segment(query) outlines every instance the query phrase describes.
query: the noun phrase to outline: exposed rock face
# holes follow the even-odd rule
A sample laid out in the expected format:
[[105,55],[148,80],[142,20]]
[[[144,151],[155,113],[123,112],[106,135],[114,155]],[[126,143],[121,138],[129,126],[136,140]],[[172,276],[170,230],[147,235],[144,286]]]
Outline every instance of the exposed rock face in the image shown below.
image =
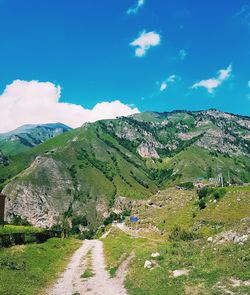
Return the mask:
[[[42,190],[38,187],[17,184],[16,186],[10,188],[6,187],[5,192],[8,196],[6,203],[6,221],[10,222],[15,215],[19,216],[23,219],[27,219],[32,225],[40,227],[50,227],[58,221],[59,216],[59,212],[55,209],[51,203],[52,198],[46,191]],[[18,192],[18,195],[13,196],[10,190]],[[15,197],[15,200],[11,199]]]
[[196,145],[202,148],[212,151],[212,150],[218,152],[223,153],[227,153],[228,155],[235,156],[246,155],[246,150],[247,146],[238,146],[235,142],[236,138],[230,134],[226,133],[221,130],[210,129],[205,133],[204,133],[203,137],[197,141]]
[[37,157],[30,167],[25,170],[21,175],[23,180],[22,182],[14,181],[6,186],[3,192],[7,195],[6,204],[6,220],[9,221],[16,215],[28,220],[32,225],[40,227],[50,227],[59,221],[59,216],[67,210],[72,200],[71,196],[67,195],[65,187],[73,187],[69,178],[65,172],[63,172],[59,164],[54,160],[49,158]]
[[141,157],[146,158],[160,158],[156,150],[152,144],[146,143],[142,143],[137,149],[138,152]]

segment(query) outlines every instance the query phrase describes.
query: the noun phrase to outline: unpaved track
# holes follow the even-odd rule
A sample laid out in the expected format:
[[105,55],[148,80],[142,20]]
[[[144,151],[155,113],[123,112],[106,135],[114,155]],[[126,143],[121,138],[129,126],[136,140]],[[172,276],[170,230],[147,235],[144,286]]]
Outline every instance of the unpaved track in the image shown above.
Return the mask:
[[[124,261],[121,266],[116,278],[111,278],[105,268],[104,256],[103,251],[103,243],[98,240],[85,240],[80,248],[76,251],[71,260],[66,270],[58,280],[52,289],[47,293],[50,295],[72,295],[77,292],[82,295],[84,294],[109,295],[128,295],[123,285],[123,282],[125,278],[128,260]],[[81,276],[85,269],[86,258],[87,252],[92,249],[93,264],[93,268],[94,276],[88,279],[82,279]]]

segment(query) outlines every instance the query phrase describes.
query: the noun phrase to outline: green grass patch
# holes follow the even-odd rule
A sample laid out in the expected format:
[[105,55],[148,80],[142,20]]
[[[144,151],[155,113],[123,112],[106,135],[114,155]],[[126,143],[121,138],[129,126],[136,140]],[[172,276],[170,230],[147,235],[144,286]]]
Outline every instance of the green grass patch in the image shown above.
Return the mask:
[[29,226],[22,226],[10,225],[6,225],[3,227],[0,226],[0,234],[4,234],[21,233],[32,233],[41,232],[42,230],[42,229]]
[[36,294],[54,282],[59,272],[63,271],[67,264],[69,259],[75,250],[80,246],[81,242],[74,239],[63,239],[53,238],[42,244],[32,244],[12,247],[7,249],[0,249],[0,295],[31,295]]
[[82,273],[81,278],[86,279],[87,279],[94,276],[93,268],[92,263],[93,258],[92,255],[92,249],[91,249],[87,252],[86,259],[86,268],[84,272]]

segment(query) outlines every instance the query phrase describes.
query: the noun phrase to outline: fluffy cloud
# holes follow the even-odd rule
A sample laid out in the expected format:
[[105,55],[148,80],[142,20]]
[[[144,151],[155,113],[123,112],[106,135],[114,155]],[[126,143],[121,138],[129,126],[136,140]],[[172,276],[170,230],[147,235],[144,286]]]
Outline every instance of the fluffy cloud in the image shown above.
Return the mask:
[[248,82],[248,87],[250,87],[250,79]]
[[177,77],[176,75],[172,75],[170,76],[160,84],[160,92],[162,92],[167,88],[170,83],[174,83],[176,81]]
[[149,48],[159,45],[161,41],[161,36],[157,33],[153,31],[147,33],[146,31],[143,31],[137,39],[130,43],[131,46],[136,47],[135,51],[135,55],[138,57],[144,57],[146,53]]
[[186,50],[184,49],[180,49],[178,55],[180,60],[184,60],[186,58],[187,54]]
[[0,97],[0,132],[7,132],[25,124],[36,124],[60,122],[75,128],[80,126],[85,122],[91,122],[102,119],[110,119],[115,118],[118,116],[126,116],[140,111],[137,108],[128,106],[117,100],[110,102],[104,102],[98,103],[91,109],[86,109],[79,105],[68,103],[60,102],[61,91],[61,87],[49,82],[29,81],[15,80],[12,84],[8,85]]
[[222,69],[218,71],[217,76],[216,78],[211,78],[206,80],[202,80],[199,82],[195,83],[192,87],[193,88],[203,87],[207,89],[208,92],[212,94],[217,87],[218,87],[226,80],[231,76],[232,70],[232,65],[229,65],[226,69]]
[[137,4],[136,2],[135,6],[132,7],[127,10],[127,14],[129,15],[133,14],[137,14],[137,13],[142,6],[144,5],[145,1],[143,0],[137,0]]

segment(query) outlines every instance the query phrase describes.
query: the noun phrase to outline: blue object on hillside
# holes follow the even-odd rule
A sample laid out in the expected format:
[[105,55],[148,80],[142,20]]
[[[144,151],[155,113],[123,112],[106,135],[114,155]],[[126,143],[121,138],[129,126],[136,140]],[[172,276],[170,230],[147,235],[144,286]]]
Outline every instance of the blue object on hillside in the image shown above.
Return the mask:
[[138,217],[130,216],[130,222],[136,222],[140,219]]

